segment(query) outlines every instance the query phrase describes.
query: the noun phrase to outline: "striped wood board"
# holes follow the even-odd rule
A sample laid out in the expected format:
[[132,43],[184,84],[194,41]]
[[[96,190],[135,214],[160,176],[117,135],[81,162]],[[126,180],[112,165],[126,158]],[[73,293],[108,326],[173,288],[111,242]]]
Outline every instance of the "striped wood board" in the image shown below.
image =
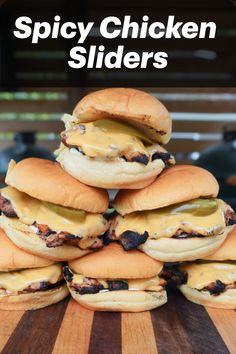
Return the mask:
[[2,354],[116,354],[176,354],[180,353],[189,354],[217,354],[236,353],[236,312],[231,310],[222,310],[205,308],[186,301],[175,289],[170,291],[168,304],[153,311],[134,314],[130,313],[107,313],[88,311],[69,298],[60,303],[47,308],[35,311],[0,311],[0,350]]

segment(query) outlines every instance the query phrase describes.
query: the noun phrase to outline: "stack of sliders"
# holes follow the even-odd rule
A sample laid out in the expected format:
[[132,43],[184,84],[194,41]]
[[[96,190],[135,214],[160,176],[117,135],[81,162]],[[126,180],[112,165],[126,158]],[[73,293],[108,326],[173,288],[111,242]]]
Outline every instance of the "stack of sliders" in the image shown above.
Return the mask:
[[[72,115],[64,115],[65,130],[61,135],[61,146],[56,152],[58,163],[32,158],[10,163],[6,178],[7,187],[1,190],[0,203],[0,225],[7,235],[3,234],[9,245],[12,241],[15,250],[27,255],[28,262],[14,262],[13,266],[3,260],[0,276],[0,302],[14,308],[15,299],[19,299],[23,309],[42,307],[60,300],[67,295],[62,281],[60,264],[55,262],[69,262],[63,264],[63,274],[72,297],[82,305],[90,309],[105,311],[124,311],[135,312],[153,309],[167,302],[165,287],[168,276],[163,267],[163,262],[183,262],[204,259],[204,263],[183,263],[178,271],[180,289],[191,300],[201,303],[213,303],[213,292],[220,292],[222,301],[218,301],[223,307],[227,307],[227,302],[234,306],[227,296],[234,297],[235,284],[234,266],[230,261],[236,259],[232,253],[222,254],[223,247],[233,236],[227,237],[236,221],[236,215],[229,205],[217,198],[219,187],[213,175],[202,168],[186,165],[175,165],[174,157],[161,146],[169,141],[171,132],[171,120],[168,112],[160,102],[150,95],[139,90],[114,88],[103,90],[87,95],[77,104]],[[104,215],[108,207],[108,192],[99,188],[121,189],[116,195],[113,205],[115,212],[109,220]],[[9,286],[14,276],[13,269],[19,272],[22,280],[17,287]],[[199,283],[201,271],[210,273]],[[33,300],[34,304],[30,304],[29,295],[41,300]],[[37,263],[37,276],[31,268]],[[45,293],[50,296],[44,301]],[[57,295],[51,296],[54,291]]]
[[[137,248],[144,252],[152,258],[166,262],[175,262],[170,271],[162,270],[162,276],[167,280],[171,278],[176,282],[180,290],[190,301],[207,306],[232,309],[236,309],[236,226],[232,226],[236,223],[236,213],[223,200],[217,199],[219,188],[218,184],[213,175],[201,168],[187,165],[176,165],[164,171],[152,184],[141,190],[121,190],[116,196],[114,203],[117,214],[113,219],[108,235],[107,242],[118,241],[128,253],[133,249]],[[180,263],[176,267],[176,261]]]
[[0,233],[0,308],[9,310],[16,309],[21,310],[41,308],[57,302],[66,297],[69,293],[64,280],[60,261],[66,261],[81,257],[102,247],[104,242],[102,236],[109,226],[109,222],[102,216],[108,206],[108,195],[106,191],[84,185],[65,172],[58,163],[36,158],[29,158],[17,163],[11,161],[6,178],[7,187],[3,188],[0,195],[0,207],[1,211],[0,224],[2,229]]
[[199,261],[181,264],[179,268],[180,273],[178,278],[175,278],[180,290],[188,300],[201,305],[212,307],[230,309],[236,309],[236,225],[234,227],[221,247],[215,252],[204,259]]
[[[66,114],[62,119],[65,124],[65,130],[61,134],[61,147],[56,151],[57,159],[63,169],[81,182],[93,186],[111,189],[141,189],[151,184],[163,170],[175,164],[174,157],[163,148],[163,144],[169,143],[171,131],[171,119],[169,113],[160,101],[145,92],[133,89],[119,88],[113,88],[94,92],[84,97],[76,106],[72,115]],[[91,309],[117,311],[141,311],[158,307],[166,302],[165,281],[159,276],[163,266],[162,262],[153,259],[137,250],[126,252],[118,243],[114,243],[93,254],[70,262],[64,269],[65,277],[72,296],[81,304]],[[103,239],[107,242],[107,236]]]
[[[52,261],[68,261],[68,265],[64,265],[64,275],[69,289],[73,297],[86,307],[100,310],[123,311],[142,311],[160,306],[166,302],[165,281],[161,276],[163,263],[153,259],[138,250],[134,250],[128,253],[117,243],[112,244],[101,250],[104,240],[103,235],[108,229],[110,224],[103,215],[108,207],[108,195],[106,191],[93,187],[132,188],[141,188],[151,183],[162,170],[175,163],[174,159],[160,144],[167,143],[170,137],[171,125],[169,114],[163,105],[157,100],[144,92],[128,89],[112,89],[102,91],[88,96],[78,104],[72,116],[65,115],[66,131],[62,133],[62,144],[58,158],[62,167],[58,163],[32,158],[21,161],[17,165],[14,161],[10,163],[6,178],[7,187],[1,190],[0,203],[1,215],[0,224],[13,244],[23,252]],[[27,283],[19,289],[19,294],[31,288],[41,289],[37,282],[38,278],[31,284]],[[14,297],[2,284],[8,303]],[[43,285],[48,280],[40,278]],[[28,303],[28,308],[37,308]],[[91,257],[84,256],[91,252]],[[80,114],[85,110],[85,114]]]
[[162,170],[175,163],[174,158],[161,146],[169,142],[171,131],[171,119],[168,112],[161,102],[147,93],[138,90],[126,88],[112,88],[94,92],[84,97],[76,106],[72,115],[66,114],[62,119],[65,124],[65,130],[61,134],[61,146],[56,152],[57,160],[66,171],[83,183],[98,187],[114,189],[121,188],[139,189],[145,187],[155,180]]
[[11,242],[3,230],[0,229],[0,310],[28,310],[41,308],[58,302],[67,297],[69,292],[63,277],[62,266],[60,263],[54,263],[53,261],[33,255],[22,250],[15,246],[15,244]]

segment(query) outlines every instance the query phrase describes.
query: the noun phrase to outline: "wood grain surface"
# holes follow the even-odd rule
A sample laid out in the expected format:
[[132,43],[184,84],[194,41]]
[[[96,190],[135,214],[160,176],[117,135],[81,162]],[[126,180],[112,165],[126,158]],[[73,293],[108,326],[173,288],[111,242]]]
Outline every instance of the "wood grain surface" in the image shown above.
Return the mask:
[[41,310],[21,312],[17,311],[0,311],[0,349],[3,354],[127,354],[218,354],[236,354],[236,312],[232,310],[224,310],[207,308],[188,302],[176,289],[170,289],[168,303],[162,307],[149,312],[135,313],[122,313],[95,312],[85,309],[71,299],[67,299],[57,304]]

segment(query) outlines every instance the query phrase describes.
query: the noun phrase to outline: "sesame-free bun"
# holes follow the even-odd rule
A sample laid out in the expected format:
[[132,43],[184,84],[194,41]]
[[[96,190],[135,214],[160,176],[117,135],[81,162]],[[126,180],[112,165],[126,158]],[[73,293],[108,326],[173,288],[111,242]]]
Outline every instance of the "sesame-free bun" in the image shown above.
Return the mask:
[[227,227],[224,233],[220,235],[213,236],[199,237],[194,237],[183,239],[168,238],[152,239],[148,239],[145,243],[140,245],[138,248],[148,255],[153,258],[165,262],[175,262],[197,260],[195,259],[203,258],[213,252],[218,248],[219,248],[226,238],[232,227]]
[[155,180],[157,175],[161,173],[165,166],[165,165],[161,159],[151,161],[146,165],[135,162],[128,162],[122,159],[106,160],[97,160],[81,154],[74,149],[70,149],[65,146],[58,156],[57,159],[65,170],[75,178],[88,185],[95,186],[102,188],[117,189],[121,188],[126,189],[138,189],[146,187]]
[[138,312],[150,310],[155,308],[161,306],[167,302],[167,295],[164,289],[160,291],[156,292],[150,291],[134,291],[124,290],[116,291],[100,292],[95,294],[91,294],[81,295],[74,290],[71,286],[69,289],[72,297],[79,303],[83,306],[89,309],[97,311],[134,312]]
[[213,175],[208,171],[199,167],[188,165],[176,165],[163,171],[152,184],[141,190],[120,190],[116,196],[113,204],[116,210],[122,215],[128,214],[135,211],[150,210],[167,206],[174,204],[191,200],[201,197],[207,197],[211,198],[217,196],[219,189],[218,183]]
[[205,291],[200,291],[189,287],[185,284],[182,285],[178,287],[182,293],[188,300],[201,305],[208,307],[218,308],[229,309],[236,309],[236,289],[229,289],[220,294],[216,296],[211,295],[209,292]]
[[0,271],[10,271],[19,269],[45,267],[50,265],[54,263],[54,262],[44,258],[28,253],[23,250],[19,248],[9,239],[4,231],[0,228]]
[[232,260],[236,260],[236,226],[235,226],[233,227],[232,227],[231,231],[228,235],[223,244],[213,253],[203,258],[207,260],[219,261]]
[[99,189],[94,187],[88,186],[80,182],[62,169],[58,163],[43,159],[35,158],[28,158],[17,163],[11,159],[6,177],[6,183],[11,186],[35,198],[48,202],[71,208],[83,210],[94,213],[102,213],[107,209],[109,202],[108,193],[104,190]]
[[171,132],[171,118],[166,108],[161,102],[151,95],[143,91],[127,88],[109,88],[90,93],[80,100],[74,109],[73,115],[77,121],[84,123],[106,118],[123,120],[135,126],[145,133],[146,136],[155,141],[165,144],[169,141]]
[[15,295],[0,295],[0,310],[34,310],[42,308],[57,303],[65,298],[69,295],[69,291],[66,285],[64,285],[57,288],[49,290],[43,291],[38,291],[30,293],[21,294]]
[[87,277],[105,279],[140,279],[153,277],[159,274],[163,267],[163,263],[155,260],[137,250],[132,250],[128,252],[124,251],[121,245],[117,243],[111,243],[111,244],[103,248],[97,252],[86,256],[81,259],[70,261],[69,266],[73,272],[83,275]]
[[58,247],[50,248],[46,246],[46,242],[42,240],[39,236],[34,233],[33,232],[30,227],[22,223],[16,218],[9,218],[1,214],[0,219],[0,227],[5,231],[7,235],[15,245],[24,250],[33,254],[55,261],[63,261],[70,260],[81,257],[89,253],[89,250],[82,250],[78,247],[73,246],[69,245],[63,245]]

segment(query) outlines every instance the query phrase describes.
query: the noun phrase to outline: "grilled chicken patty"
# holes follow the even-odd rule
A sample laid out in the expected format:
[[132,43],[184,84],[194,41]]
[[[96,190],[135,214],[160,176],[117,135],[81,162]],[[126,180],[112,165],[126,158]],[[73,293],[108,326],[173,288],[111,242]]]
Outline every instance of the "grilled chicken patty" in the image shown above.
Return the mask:
[[[79,283],[73,282],[74,275],[68,266],[65,266],[63,269],[64,277],[67,282],[70,283],[70,287],[74,289],[75,291],[81,295],[88,294],[95,294],[101,291],[110,291],[129,290],[129,282],[128,280],[119,280],[121,279],[115,280],[104,280],[81,276],[81,280]],[[165,288],[166,282],[164,279],[160,278],[159,280],[159,284],[158,285]]]
[[[60,280],[54,284],[50,283],[51,282],[45,281],[37,282],[33,283],[22,291],[18,291],[18,294],[34,293],[35,292],[42,291],[46,291],[58,288],[64,285],[66,280],[62,279]],[[2,293],[6,295],[11,295],[11,292],[3,288],[0,288],[0,293]]]

